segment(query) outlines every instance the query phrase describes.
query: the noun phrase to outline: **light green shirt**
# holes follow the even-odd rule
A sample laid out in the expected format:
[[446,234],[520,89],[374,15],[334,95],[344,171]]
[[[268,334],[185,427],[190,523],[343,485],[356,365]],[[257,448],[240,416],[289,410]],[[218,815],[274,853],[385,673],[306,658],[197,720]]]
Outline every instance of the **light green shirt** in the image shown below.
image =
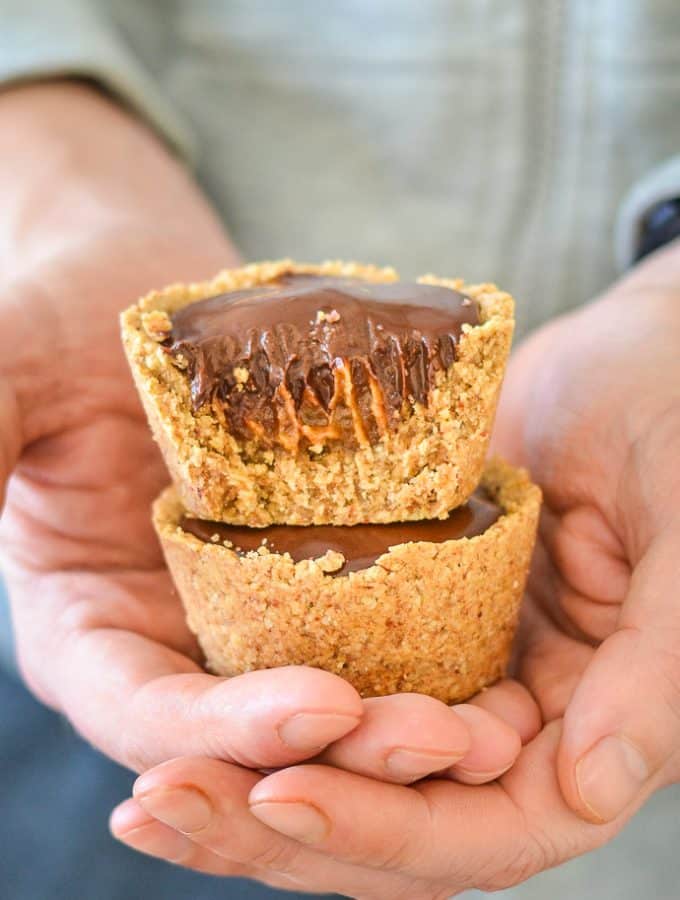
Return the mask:
[[619,264],[628,263],[641,217],[654,199],[680,192],[680,21],[676,0],[279,0],[49,0],[0,0],[0,81],[56,74],[89,74],[138,111],[187,159],[248,258],[295,257],[308,260],[337,257],[395,265],[406,276],[427,272],[497,282],[517,296],[520,331],[590,298],[615,278],[617,216]]

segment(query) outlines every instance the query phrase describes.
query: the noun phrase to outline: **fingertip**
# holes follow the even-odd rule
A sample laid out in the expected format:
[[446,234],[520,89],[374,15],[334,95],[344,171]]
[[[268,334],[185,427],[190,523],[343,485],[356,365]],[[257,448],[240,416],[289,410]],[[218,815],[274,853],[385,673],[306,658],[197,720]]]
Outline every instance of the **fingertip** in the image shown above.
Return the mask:
[[109,829],[112,835],[117,839],[122,839],[123,836],[134,829],[142,827],[153,822],[152,818],[140,805],[134,798],[128,798],[113,809],[109,817]]
[[364,712],[364,701],[356,689],[346,680],[334,673],[315,667],[303,665],[283,667],[277,670],[287,681],[287,687],[307,691],[312,688],[316,696],[323,701],[323,705],[327,706],[329,702],[333,702],[333,711],[340,714],[355,716],[361,718]]
[[471,735],[465,722],[447,705],[431,697],[412,693],[364,699],[364,716],[354,731],[327,748],[317,761],[380,780],[400,784],[408,784],[445,769],[466,756],[471,744]]
[[191,775],[196,771],[203,773],[209,773],[221,765],[217,759],[195,757],[178,757],[165,761],[148,770],[137,777],[132,788],[133,801],[144,811],[136,799],[155,790],[169,790],[182,784],[191,782]]
[[467,723],[472,739],[470,750],[462,760],[451,767],[446,773],[451,777],[466,784],[480,784],[494,780],[506,772],[515,762],[521,751],[522,743],[519,733],[505,721],[482,707],[471,704],[461,704],[455,707],[455,712]]
[[472,705],[484,709],[506,723],[518,733],[523,745],[534,739],[542,729],[543,723],[541,713],[538,705],[526,687],[513,679],[504,679],[478,694],[468,702]]

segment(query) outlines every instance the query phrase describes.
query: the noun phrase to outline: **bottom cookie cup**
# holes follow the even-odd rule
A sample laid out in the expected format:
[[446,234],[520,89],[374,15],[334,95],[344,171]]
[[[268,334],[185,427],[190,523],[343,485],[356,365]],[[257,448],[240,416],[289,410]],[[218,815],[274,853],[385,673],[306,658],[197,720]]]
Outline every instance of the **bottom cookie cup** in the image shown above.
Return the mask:
[[165,490],[154,504],[154,522],[169,567],[184,604],[189,626],[199,639],[209,670],[230,677],[250,670],[302,663],[337,673],[353,684],[363,697],[409,691],[424,693],[450,703],[462,701],[502,676],[507,665],[536,533],[541,494],[525,473],[496,459],[487,466],[480,486],[501,508],[499,518],[480,535],[449,540],[396,543],[366,568],[335,576],[343,561],[333,549],[315,558],[294,562],[290,555],[274,552],[265,545],[248,552],[239,552],[215,538],[216,542],[200,540],[181,526],[185,512],[173,487]]

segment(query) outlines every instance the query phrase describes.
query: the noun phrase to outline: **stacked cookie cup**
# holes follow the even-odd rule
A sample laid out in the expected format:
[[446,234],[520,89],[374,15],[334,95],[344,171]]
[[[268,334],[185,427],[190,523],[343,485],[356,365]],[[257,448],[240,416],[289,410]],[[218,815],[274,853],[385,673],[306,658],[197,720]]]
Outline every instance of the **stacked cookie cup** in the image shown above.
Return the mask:
[[536,532],[541,493],[524,472],[499,461],[484,462],[513,329],[513,298],[488,284],[470,286],[429,276],[414,283],[401,282],[394,270],[334,262],[312,267],[287,260],[224,271],[208,283],[175,286],[149,294],[122,314],[123,341],[140,397],[174,483],[154,503],[153,518],[169,567],[210,670],[228,676],[259,668],[302,663],[335,672],[350,681],[364,697],[415,690],[451,703],[465,699],[501,676],[506,669]]

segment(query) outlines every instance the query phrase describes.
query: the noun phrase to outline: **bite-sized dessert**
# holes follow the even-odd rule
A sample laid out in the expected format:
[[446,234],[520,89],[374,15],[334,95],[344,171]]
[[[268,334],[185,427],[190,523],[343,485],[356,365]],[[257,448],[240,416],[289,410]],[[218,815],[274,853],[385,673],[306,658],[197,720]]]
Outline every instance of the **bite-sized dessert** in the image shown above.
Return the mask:
[[225,271],[208,283],[175,286],[146,296],[122,315],[123,341],[144,406],[186,511],[199,518],[249,526],[372,523],[441,518],[468,499],[479,482],[513,328],[513,300],[492,285],[464,286],[462,282],[428,277],[416,282],[400,282],[394,270],[336,262],[314,266],[282,261]]
[[185,606],[190,627],[198,637],[211,671],[231,676],[253,669],[295,664],[316,666],[343,675],[364,697],[410,690],[425,693],[450,703],[465,699],[504,674],[534,542],[541,495],[525,473],[496,460],[487,466],[478,489],[466,503],[443,519],[405,523],[340,526],[276,526],[260,529],[195,519],[174,488],[169,488],[155,501],[154,522],[170,569]]

